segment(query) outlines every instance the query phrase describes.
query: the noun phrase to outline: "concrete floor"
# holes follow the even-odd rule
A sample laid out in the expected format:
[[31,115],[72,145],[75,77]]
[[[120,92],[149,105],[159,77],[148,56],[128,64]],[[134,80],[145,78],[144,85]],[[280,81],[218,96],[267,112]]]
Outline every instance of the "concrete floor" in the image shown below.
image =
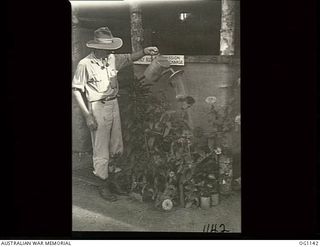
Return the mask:
[[205,224],[224,224],[229,232],[241,232],[241,192],[235,192],[229,196],[220,198],[220,204],[207,210],[199,208],[193,209],[180,208],[176,207],[169,212],[165,212],[155,208],[152,203],[143,203],[124,196],[119,197],[117,202],[108,202],[102,199],[99,195],[96,186],[100,181],[92,175],[89,169],[82,169],[73,172],[73,231],[151,231],[174,232],[202,232]]

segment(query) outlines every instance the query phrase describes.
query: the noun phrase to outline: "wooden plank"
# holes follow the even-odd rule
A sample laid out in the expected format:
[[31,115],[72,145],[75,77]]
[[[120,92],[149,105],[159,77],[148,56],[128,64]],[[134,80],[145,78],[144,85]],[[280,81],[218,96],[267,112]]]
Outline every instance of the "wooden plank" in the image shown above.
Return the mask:
[[204,63],[221,64],[240,64],[240,59],[232,56],[228,56],[210,55],[201,55],[197,56],[185,56],[185,63]]

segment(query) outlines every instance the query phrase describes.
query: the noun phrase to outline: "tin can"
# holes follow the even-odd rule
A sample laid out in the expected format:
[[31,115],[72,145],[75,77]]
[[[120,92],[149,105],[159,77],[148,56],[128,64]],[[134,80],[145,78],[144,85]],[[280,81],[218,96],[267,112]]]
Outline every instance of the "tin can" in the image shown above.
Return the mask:
[[210,197],[200,197],[200,206],[202,209],[206,209],[210,208]]
[[219,204],[219,194],[217,193],[213,194],[211,196],[211,206],[215,206]]

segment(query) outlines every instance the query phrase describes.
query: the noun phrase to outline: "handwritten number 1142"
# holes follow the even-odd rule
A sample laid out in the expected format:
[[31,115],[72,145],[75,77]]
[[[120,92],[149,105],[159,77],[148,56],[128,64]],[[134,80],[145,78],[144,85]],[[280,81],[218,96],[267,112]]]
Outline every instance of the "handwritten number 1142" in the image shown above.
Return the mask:
[[203,228],[203,232],[212,233],[223,233],[230,232],[230,230],[226,230],[225,226],[224,224],[220,224],[218,227],[218,224],[205,224]]

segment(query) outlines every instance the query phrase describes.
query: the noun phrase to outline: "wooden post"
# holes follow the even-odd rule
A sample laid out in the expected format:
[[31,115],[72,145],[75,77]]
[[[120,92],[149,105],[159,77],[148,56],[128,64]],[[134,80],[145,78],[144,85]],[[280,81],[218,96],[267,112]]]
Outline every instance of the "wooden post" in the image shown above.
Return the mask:
[[131,28],[131,36],[132,52],[136,52],[141,50],[142,48],[143,40],[143,36],[142,17],[142,12],[140,7],[138,3],[136,2],[132,2],[130,5]]
[[72,72],[74,72],[78,62],[80,61],[81,57],[81,52],[80,31],[78,16],[78,8],[74,6],[72,6]]
[[235,5],[234,0],[222,0],[221,3],[222,7],[221,18],[220,42],[220,55],[225,55],[227,56],[234,55],[234,45],[235,23]]

